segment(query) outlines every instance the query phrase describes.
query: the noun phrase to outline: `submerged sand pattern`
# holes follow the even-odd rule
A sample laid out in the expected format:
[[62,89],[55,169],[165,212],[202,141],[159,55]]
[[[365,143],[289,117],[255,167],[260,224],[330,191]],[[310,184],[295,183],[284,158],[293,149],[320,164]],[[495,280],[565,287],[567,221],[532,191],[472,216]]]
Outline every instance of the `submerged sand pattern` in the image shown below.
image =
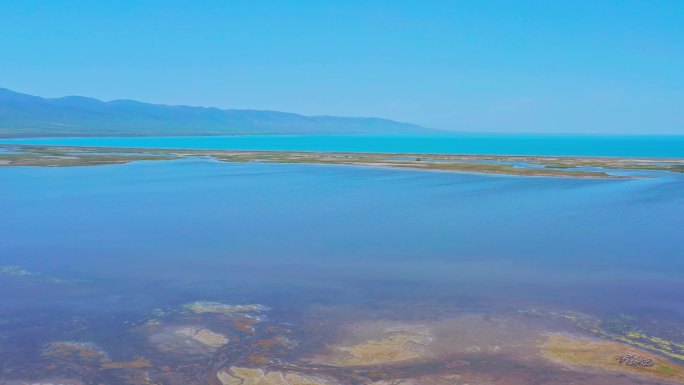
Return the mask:
[[216,375],[223,385],[335,385],[339,383],[333,379],[328,377],[307,375],[295,372],[273,371],[267,371],[257,368],[232,367],[219,371]]
[[205,328],[193,327],[187,327],[176,330],[175,333],[182,336],[188,337],[205,345],[210,346],[216,348],[220,347],[228,343],[228,340],[226,336],[213,332]]
[[205,301],[198,301],[186,304],[182,308],[200,314],[204,313],[221,314],[229,314],[262,312],[270,309],[265,306],[257,304],[232,305],[224,304],[219,302]]
[[195,354],[212,352],[225,345],[229,342],[228,338],[224,335],[212,331],[204,327],[192,326],[184,326],[182,327],[168,328],[150,337],[150,340],[159,350],[187,354]]

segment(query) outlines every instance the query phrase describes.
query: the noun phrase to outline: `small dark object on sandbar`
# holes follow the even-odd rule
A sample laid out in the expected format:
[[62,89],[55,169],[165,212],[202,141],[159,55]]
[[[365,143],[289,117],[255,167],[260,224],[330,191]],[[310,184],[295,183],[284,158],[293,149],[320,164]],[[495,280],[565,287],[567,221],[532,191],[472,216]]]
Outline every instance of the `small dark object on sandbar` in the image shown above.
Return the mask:
[[621,364],[641,368],[650,367],[654,365],[654,361],[649,358],[629,353],[631,354],[625,354],[618,357],[618,362]]

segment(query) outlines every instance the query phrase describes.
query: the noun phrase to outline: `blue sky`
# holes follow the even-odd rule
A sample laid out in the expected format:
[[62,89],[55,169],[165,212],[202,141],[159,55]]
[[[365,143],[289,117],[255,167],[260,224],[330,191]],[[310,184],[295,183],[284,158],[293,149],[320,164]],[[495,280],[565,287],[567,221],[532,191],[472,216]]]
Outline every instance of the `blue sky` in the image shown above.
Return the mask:
[[309,114],[385,117],[445,129],[494,132],[684,133],[684,1],[512,1],[181,1],[103,1],[0,1],[0,86],[42,96],[86,95],[106,100],[124,98],[160,103],[277,110]]

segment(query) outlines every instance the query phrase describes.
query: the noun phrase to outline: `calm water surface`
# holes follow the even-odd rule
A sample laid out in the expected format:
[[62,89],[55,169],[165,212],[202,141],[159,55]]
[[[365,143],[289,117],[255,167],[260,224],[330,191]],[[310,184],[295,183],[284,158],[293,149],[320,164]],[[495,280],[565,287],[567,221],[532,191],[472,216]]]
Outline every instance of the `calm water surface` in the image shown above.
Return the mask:
[[[684,276],[681,242],[684,223],[684,178],[679,174],[661,173],[652,178],[629,180],[605,180],[532,178],[326,166],[231,164],[196,159],[183,161],[145,162],[113,166],[57,168],[0,168],[0,256],[3,264],[17,264],[35,270],[92,278],[201,280],[231,278],[257,282],[266,275],[276,274],[275,281],[290,281],[314,272],[328,285],[346,279],[397,279],[420,283],[476,281],[483,285],[509,283],[556,285],[560,279],[572,283],[619,280],[627,284],[655,278],[679,288]],[[684,292],[666,291],[675,298]],[[563,289],[581,291],[581,286]]]
[[283,136],[273,135],[251,136],[144,137],[128,138],[57,138],[0,140],[0,144],[28,144],[146,148],[204,149],[269,150],[367,152],[439,153],[454,154],[536,155],[570,155],[634,157],[684,157],[684,136],[601,136],[561,135],[515,135],[493,134],[454,134],[450,135],[329,135]]

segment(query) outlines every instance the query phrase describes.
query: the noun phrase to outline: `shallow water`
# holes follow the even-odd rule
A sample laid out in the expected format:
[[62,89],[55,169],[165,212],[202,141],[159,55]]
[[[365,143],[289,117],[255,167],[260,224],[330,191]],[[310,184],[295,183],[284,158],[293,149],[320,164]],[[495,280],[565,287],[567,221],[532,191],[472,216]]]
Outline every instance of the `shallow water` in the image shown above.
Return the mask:
[[0,144],[27,144],[145,148],[205,149],[264,150],[363,152],[435,153],[450,154],[532,155],[603,156],[630,157],[684,157],[684,136],[626,136],[572,135],[516,135],[494,134],[453,134],[447,135],[310,135],[303,136],[293,135],[230,136],[154,137],[66,138],[0,139]]
[[61,339],[97,342],[113,353],[130,358],[143,342],[130,340],[130,325],[149,318],[154,309],[176,307],[196,300],[215,300],[230,303],[263,303],[273,308],[270,317],[293,322],[317,307],[345,309],[348,317],[430,318],[449,311],[519,311],[533,309],[580,312],[604,319],[626,314],[652,332],[674,338],[684,330],[684,262],[681,245],[684,226],[684,175],[672,173],[640,172],[650,178],[615,180],[498,176],[338,166],[221,163],[204,158],[173,161],[148,161],[109,166],[52,168],[10,167],[0,169],[0,266],[19,265],[0,274],[0,329],[5,343],[0,351],[5,369],[32,371],[44,344]]
[[18,154],[22,153],[20,151],[16,151],[12,149],[6,148],[0,148],[0,154]]

